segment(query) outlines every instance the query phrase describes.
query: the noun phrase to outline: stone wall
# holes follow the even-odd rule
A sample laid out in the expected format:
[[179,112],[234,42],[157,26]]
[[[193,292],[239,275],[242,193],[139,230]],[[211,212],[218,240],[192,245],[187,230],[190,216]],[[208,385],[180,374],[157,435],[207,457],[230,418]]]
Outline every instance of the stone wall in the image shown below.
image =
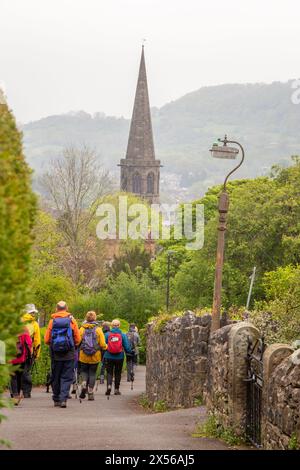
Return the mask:
[[239,323],[226,326],[213,333],[210,338],[208,353],[208,370],[204,396],[207,407],[209,411],[213,412],[223,426],[233,428],[236,434],[240,435],[244,434],[247,406],[246,395],[247,391],[245,379],[247,375],[246,362],[247,349],[248,345],[248,338],[255,340],[259,334],[258,330],[248,322],[239,322]]
[[[154,323],[148,325],[147,336],[147,352],[146,391],[149,402],[153,405],[162,400],[169,408],[194,406],[196,398],[203,397],[208,410],[213,413],[224,427],[231,428],[237,435],[245,435],[248,400],[247,399],[247,352],[249,340],[253,346],[260,344],[257,340],[260,336],[259,332],[250,322],[240,322],[224,326],[210,335],[211,315],[197,316],[188,310],[183,316],[174,318],[160,326]],[[294,351],[286,344],[272,344],[264,350],[262,370],[261,433],[263,447],[267,449],[289,449],[292,444],[300,446],[300,350]]]
[[[292,438],[296,439],[299,447],[300,445],[300,349],[294,352],[286,345],[272,345],[264,358],[264,388],[263,411],[263,446],[267,449],[288,449],[292,442]],[[276,363],[272,366],[275,358]],[[268,366],[271,361],[271,367]]]
[[153,405],[157,401],[164,401],[168,407],[188,407],[193,406],[196,398],[202,397],[204,384],[207,372],[207,357],[211,320],[211,315],[197,316],[192,312],[188,311],[183,316],[170,320],[157,331],[154,323],[148,325],[147,336],[147,357],[146,380],[146,391],[149,402]]

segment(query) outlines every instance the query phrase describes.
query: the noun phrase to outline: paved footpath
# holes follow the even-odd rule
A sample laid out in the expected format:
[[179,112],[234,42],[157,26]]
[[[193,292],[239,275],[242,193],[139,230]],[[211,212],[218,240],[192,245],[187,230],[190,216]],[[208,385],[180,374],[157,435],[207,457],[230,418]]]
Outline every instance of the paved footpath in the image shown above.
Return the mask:
[[121,386],[122,396],[116,396],[112,395],[108,401],[104,394],[106,386],[100,385],[96,393],[94,403],[83,400],[81,404],[75,399],[69,400],[67,409],[54,408],[51,398],[51,394],[47,394],[43,388],[34,389],[32,398],[23,400],[19,406],[4,412],[9,418],[0,425],[0,437],[11,441],[13,449],[96,449],[119,450],[125,449],[136,450],[142,449],[165,450],[208,450],[227,449],[227,446],[218,440],[201,438],[192,438],[191,435],[198,423],[205,421],[205,407],[200,407],[189,409],[184,409],[162,413],[148,413],[139,406],[138,399],[145,388],[145,367],[139,365],[133,392],[123,376]]

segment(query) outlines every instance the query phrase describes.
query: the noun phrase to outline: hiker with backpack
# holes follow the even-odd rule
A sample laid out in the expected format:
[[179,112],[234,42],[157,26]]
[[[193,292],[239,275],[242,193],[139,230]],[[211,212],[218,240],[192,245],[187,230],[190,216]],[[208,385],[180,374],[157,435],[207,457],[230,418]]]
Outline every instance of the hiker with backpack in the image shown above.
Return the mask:
[[25,312],[21,318],[21,321],[25,324],[30,335],[32,341],[33,351],[31,361],[27,361],[23,372],[22,389],[24,398],[31,398],[32,386],[32,380],[31,373],[36,360],[40,357],[41,341],[40,328],[35,316],[38,312],[34,304],[27,304],[25,307]]
[[[106,359],[104,358],[105,350],[102,349],[101,352],[101,360],[100,379],[100,384],[104,384],[105,378],[106,363]],[[102,330],[104,334],[110,331],[110,326],[109,322],[103,322],[102,325]]]
[[137,331],[136,325],[133,323],[129,325],[129,330],[126,334],[129,343],[131,348],[132,354],[126,354],[127,372],[127,382],[132,382],[134,381],[134,377],[135,369],[137,365],[138,361],[138,347],[140,343],[140,339],[139,335]]
[[82,324],[80,331],[81,341],[79,357],[80,373],[82,380],[82,386],[80,395],[80,399],[84,399],[88,393],[88,400],[94,400],[94,390],[96,379],[97,369],[101,360],[101,349],[106,350],[107,348],[103,332],[96,320],[96,314],[93,310],[86,313],[86,319]]
[[50,346],[51,358],[51,383],[53,394],[54,407],[66,408],[70,387],[73,381],[75,354],[75,347],[79,346],[81,339],[79,329],[76,321],[68,311],[67,303],[61,300],[57,305],[56,312],[52,314],[45,335],[45,343]]
[[10,387],[11,396],[13,399],[15,407],[20,403],[21,399],[21,392],[23,383],[24,375],[24,371],[28,363],[30,363],[33,350],[32,345],[32,341],[28,330],[25,325],[23,332],[18,335],[18,339],[16,345],[16,357],[10,362],[14,365],[18,366],[11,378]]
[[105,351],[104,358],[106,360],[107,378],[107,389],[104,395],[110,396],[112,387],[113,377],[114,379],[114,395],[121,395],[120,388],[121,377],[124,359],[124,350],[127,354],[131,354],[131,350],[126,334],[122,333],[120,326],[120,321],[116,319],[112,321],[112,328],[110,332],[105,333],[105,338],[107,345],[107,350]]

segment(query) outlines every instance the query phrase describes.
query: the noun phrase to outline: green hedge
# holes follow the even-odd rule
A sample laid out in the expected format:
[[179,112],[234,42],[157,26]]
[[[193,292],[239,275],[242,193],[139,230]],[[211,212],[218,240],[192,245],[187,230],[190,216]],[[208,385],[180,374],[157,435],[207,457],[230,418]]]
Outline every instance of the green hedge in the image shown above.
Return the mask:
[[31,243],[31,231],[34,220],[36,205],[36,200],[31,188],[31,179],[30,170],[25,161],[22,151],[22,139],[13,117],[6,104],[0,104],[0,340],[6,344],[6,364],[0,364],[0,408],[6,404],[2,394],[8,382],[11,369],[8,361],[15,355],[16,335],[21,330],[20,315],[26,301],[26,292],[29,276],[29,267]]

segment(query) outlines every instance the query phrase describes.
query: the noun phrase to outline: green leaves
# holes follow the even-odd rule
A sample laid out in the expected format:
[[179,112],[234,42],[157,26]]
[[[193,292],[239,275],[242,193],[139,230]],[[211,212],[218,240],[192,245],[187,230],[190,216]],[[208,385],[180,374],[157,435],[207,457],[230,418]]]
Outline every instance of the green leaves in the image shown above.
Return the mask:
[[0,340],[5,341],[7,356],[7,364],[0,367],[0,408],[6,405],[1,395],[8,381],[11,368],[8,362],[15,353],[16,336],[20,329],[20,318],[21,310],[26,302],[26,291],[29,275],[28,267],[31,243],[31,233],[35,212],[35,198],[31,189],[31,173],[24,159],[22,151],[21,135],[17,129],[14,118],[6,105],[0,105],[0,310]]

